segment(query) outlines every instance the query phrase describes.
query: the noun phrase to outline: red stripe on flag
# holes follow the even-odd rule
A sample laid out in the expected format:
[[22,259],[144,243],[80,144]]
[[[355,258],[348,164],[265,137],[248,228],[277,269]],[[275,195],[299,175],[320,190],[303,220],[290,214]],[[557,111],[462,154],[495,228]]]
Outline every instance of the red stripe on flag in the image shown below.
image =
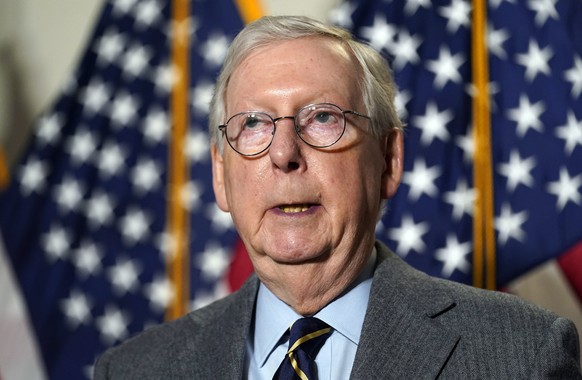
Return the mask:
[[564,274],[581,302],[582,304],[582,241],[581,241],[568,251],[557,258],[557,260]]
[[228,270],[227,280],[230,291],[235,291],[239,289],[253,271],[252,263],[242,242],[239,237],[235,243],[234,250],[233,260]]

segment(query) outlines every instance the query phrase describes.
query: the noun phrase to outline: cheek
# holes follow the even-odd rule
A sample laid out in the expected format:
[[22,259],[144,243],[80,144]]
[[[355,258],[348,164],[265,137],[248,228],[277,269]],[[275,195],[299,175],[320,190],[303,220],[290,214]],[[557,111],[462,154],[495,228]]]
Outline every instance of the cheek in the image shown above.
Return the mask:
[[363,181],[369,173],[364,173],[365,166],[356,161],[348,161],[342,160],[342,162],[328,165],[321,172],[317,177],[322,187],[324,194],[328,200],[332,200],[336,207],[346,213],[351,213],[355,211],[362,202],[367,202],[368,195],[366,193],[368,185]]
[[383,170],[380,154],[374,154],[373,150],[368,154],[364,154],[353,157],[349,164],[343,166],[339,178],[345,179],[344,189],[346,198],[350,198],[348,202],[354,202],[353,204],[360,204],[365,208],[370,210],[375,209],[376,205],[379,201],[381,193],[381,181]]
[[225,162],[224,176],[225,190],[226,196],[232,213],[238,205],[236,199],[240,194],[241,188],[245,189],[244,186],[241,186],[240,175],[239,177],[240,170],[237,170],[236,166],[231,162]]
[[264,184],[266,183],[260,171],[255,162],[244,162],[230,163],[225,171],[226,192],[233,217],[240,213],[236,211],[243,211],[247,217],[248,211],[257,207],[252,207],[261,201],[261,195],[264,191]]

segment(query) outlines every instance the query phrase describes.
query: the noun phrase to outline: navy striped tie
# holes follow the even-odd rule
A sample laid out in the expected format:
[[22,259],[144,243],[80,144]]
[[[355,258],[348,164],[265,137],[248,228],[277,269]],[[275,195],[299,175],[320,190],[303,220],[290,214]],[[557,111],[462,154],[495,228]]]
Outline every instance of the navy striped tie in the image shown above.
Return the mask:
[[290,329],[289,348],[287,353],[280,366],[274,376],[272,380],[312,380],[317,379],[317,370],[314,365],[314,360],[317,353],[327,338],[331,333],[331,327],[324,322],[314,317],[307,317],[299,319],[293,323]]

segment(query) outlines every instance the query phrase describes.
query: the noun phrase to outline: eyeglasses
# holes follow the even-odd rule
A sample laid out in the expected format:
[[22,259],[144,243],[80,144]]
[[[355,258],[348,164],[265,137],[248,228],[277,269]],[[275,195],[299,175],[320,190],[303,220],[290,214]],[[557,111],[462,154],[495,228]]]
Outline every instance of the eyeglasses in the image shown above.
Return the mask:
[[277,122],[284,119],[290,119],[294,120],[295,133],[307,144],[316,148],[324,148],[329,147],[337,143],[345,132],[346,124],[346,114],[351,114],[371,120],[370,117],[351,110],[342,110],[339,106],[328,103],[310,104],[302,108],[293,116],[284,116],[273,118],[268,113],[251,111],[238,113],[229,118],[226,123],[218,127],[223,133],[229,145],[238,153],[244,156],[254,156],[262,153],[268,149],[273,140]]

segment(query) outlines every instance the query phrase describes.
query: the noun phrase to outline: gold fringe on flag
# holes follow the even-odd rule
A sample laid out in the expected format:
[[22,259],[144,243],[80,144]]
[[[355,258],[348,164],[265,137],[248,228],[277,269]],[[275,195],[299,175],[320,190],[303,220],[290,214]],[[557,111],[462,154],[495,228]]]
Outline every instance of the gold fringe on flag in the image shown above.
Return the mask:
[[474,149],[474,185],[477,196],[474,208],[474,222],[473,229],[474,235],[473,286],[491,289],[496,289],[496,265],[493,208],[493,191],[491,145],[490,103],[488,83],[489,79],[489,72],[486,39],[486,0],[473,0],[472,64],[473,82],[475,93],[473,99]]
[[171,60],[174,73],[174,79],[170,101],[171,125],[171,132],[169,148],[169,179],[167,185],[167,234],[169,238],[167,262],[167,274],[174,292],[174,296],[166,311],[166,320],[172,320],[184,315],[188,310],[189,298],[189,262],[188,241],[189,221],[186,209],[182,201],[182,192],[188,181],[188,162],[183,150],[189,124],[188,99],[189,77],[189,31],[190,13],[189,0],[172,0],[172,7]]

